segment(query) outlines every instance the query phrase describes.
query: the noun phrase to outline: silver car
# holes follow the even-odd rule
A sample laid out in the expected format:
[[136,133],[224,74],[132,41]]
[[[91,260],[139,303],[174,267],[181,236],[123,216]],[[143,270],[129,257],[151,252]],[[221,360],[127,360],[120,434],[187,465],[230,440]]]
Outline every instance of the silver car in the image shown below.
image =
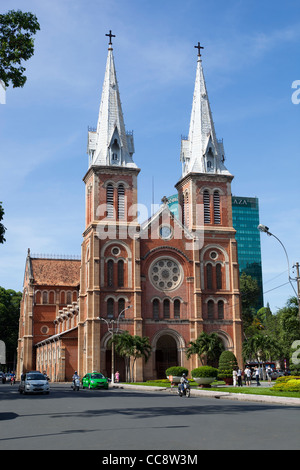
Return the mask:
[[32,371],[25,374],[21,379],[19,387],[19,392],[24,394],[31,393],[44,393],[49,394],[50,388],[48,381],[42,373],[37,371]]

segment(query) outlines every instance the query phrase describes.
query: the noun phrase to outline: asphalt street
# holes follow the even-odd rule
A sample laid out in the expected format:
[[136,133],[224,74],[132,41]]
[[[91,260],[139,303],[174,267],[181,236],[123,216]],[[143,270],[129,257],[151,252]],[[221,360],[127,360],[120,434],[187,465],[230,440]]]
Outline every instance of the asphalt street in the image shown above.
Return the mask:
[[113,453],[118,450],[133,452],[137,450],[169,452],[181,451],[188,452],[203,450],[244,450],[248,449],[279,450],[300,450],[299,431],[300,407],[271,403],[216,399],[216,397],[192,396],[188,399],[167,391],[136,390],[132,389],[87,390],[73,391],[69,384],[51,384],[51,391],[49,395],[19,395],[17,384],[12,386],[8,385],[0,385],[0,450],[105,450]]

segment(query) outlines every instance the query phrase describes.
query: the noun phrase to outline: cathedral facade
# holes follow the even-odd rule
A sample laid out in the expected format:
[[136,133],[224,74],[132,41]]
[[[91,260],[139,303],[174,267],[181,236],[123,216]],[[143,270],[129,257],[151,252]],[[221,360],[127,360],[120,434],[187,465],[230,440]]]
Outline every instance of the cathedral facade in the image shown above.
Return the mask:
[[88,145],[89,167],[84,179],[86,191],[86,216],[80,260],[38,258],[28,253],[25,270],[23,296],[21,304],[17,376],[29,369],[45,370],[53,381],[70,380],[75,370],[82,376],[88,372],[99,371],[110,377],[112,369],[120,372],[121,380],[125,378],[124,360],[113,351],[109,340],[112,334],[127,331],[131,334],[148,337],[152,348],[150,360],[138,359],[135,364],[135,379],[139,381],[164,377],[166,368],[172,365],[186,366],[190,371],[200,363],[196,355],[188,360],[185,353],[190,341],[195,341],[202,332],[217,333],[226,349],[233,351],[242,367],[242,328],[240,304],[239,275],[235,231],[232,225],[231,189],[232,175],[225,166],[223,143],[216,136],[203,71],[199,44],[192,109],[188,138],[182,139],[180,158],[183,173],[175,186],[178,193],[179,213],[177,218],[168,208],[168,200],[165,196],[158,211],[144,223],[138,222],[138,177],[140,170],[134,162],[134,134],[126,132],[110,36],[110,41],[101,98],[97,127],[88,131]]

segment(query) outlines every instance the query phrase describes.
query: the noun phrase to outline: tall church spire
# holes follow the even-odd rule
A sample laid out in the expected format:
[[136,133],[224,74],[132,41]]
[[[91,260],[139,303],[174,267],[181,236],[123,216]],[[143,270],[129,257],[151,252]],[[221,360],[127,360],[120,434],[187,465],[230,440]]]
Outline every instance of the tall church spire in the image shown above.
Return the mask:
[[210,107],[202,65],[201,52],[202,47],[199,42],[197,46],[194,47],[198,49],[198,55],[194,93],[188,139],[182,139],[181,145],[182,177],[190,173],[201,173],[230,174],[223,163],[225,159],[224,154],[223,142],[218,140],[216,135]]
[[97,127],[96,131],[89,128],[88,137],[88,143],[89,165],[133,167],[137,167],[133,161],[132,156],[134,152],[134,145],[132,133],[126,133],[115,66],[112,45],[112,37],[116,37],[111,32],[105,36],[109,36],[109,43],[107,60],[99,112]]

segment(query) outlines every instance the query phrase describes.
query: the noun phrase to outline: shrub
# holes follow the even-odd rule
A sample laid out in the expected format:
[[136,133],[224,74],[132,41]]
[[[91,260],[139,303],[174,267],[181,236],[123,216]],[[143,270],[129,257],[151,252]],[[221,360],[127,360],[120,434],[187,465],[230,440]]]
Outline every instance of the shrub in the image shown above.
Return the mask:
[[275,385],[270,389],[275,391],[292,392],[300,392],[300,380],[295,378],[290,378],[289,376],[288,380],[281,380],[277,382],[277,378]]
[[168,368],[165,372],[167,377],[168,376],[181,376],[184,374],[188,375],[188,369],[185,368],[180,366],[175,366]]
[[215,379],[218,375],[218,369],[215,368],[210,366],[201,366],[203,367],[196,368],[191,371],[191,376],[194,377],[205,377],[203,378],[211,377],[215,377]]
[[232,378],[232,371],[238,367],[237,360],[233,352],[229,351],[223,351],[220,356],[219,361],[218,373],[218,377],[222,379],[227,378]]
[[299,377],[298,376],[294,376],[290,375],[292,376],[282,376],[277,378],[276,380],[276,384],[279,383],[284,383],[292,379],[299,379]]
[[291,374],[294,376],[300,376],[300,364],[293,364],[290,366],[291,372]]

